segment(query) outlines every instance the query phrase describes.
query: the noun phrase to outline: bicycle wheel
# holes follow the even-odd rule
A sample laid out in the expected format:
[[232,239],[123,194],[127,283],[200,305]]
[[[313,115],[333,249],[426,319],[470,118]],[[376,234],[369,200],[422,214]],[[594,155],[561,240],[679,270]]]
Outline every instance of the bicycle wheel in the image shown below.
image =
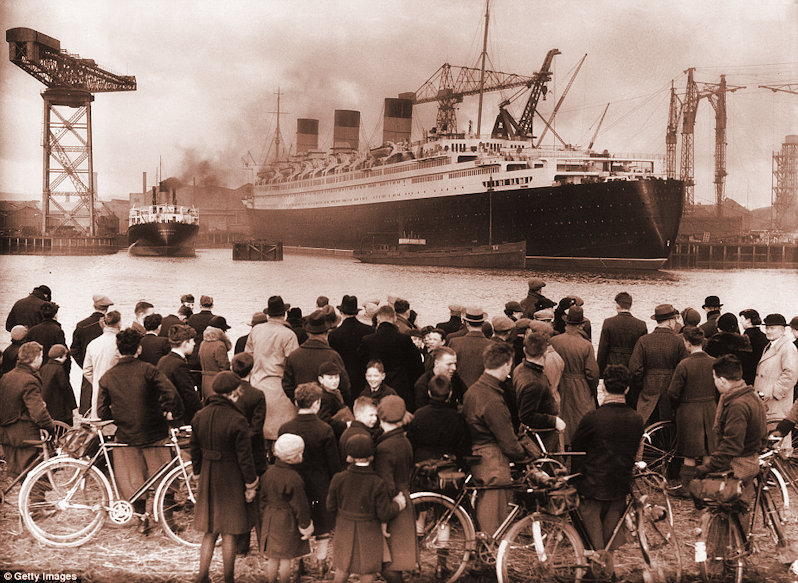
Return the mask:
[[204,533],[199,532],[193,528],[194,513],[196,498],[196,487],[192,485],[193,477],[191,462],[185,462],[182,469],[179,465],[171,470],[162,481],[158,488],[154,501],[154,507],[157,513],[155,517],[161,524],[168,537],[181,544],[192,547],[199,547]]
[[646,472],[635,475],[632,484],[632,491],[634,496],[639,499],[644,499],[647,504],[662,508],[671,526],[673,526],[673,513],[671,501],[667,489],[667,483],[664,477],[657,473],[651,472]]
[[94,536],[104,523],[111,496],[109,483],[98,469],[83,461],[59,456],[39,465],[31,471],[22,486],[19,497],[19,508],[25,526],[37,540],[47,545],[59,547],[73,547],[82,545]]
[[[702,519],[702,527],[696,550],[696,560],[699,564],[702,578],[706,583],[718,583],[722,582],[741,583],[743,578],[744,562],[744,539],[738,525],[726,513],[705,513]],[[698,545],[703,544],[706,551],[706,556],[701,558]]]
[[765,477],[765,487],[770,495],[773,504],[778,511],[780,518],[784,521],[788,520],[791,501],[787,485],[787,479],[780,468],[774,467],[770,467]]
[[643,578],[646,583],[677,583],[681,581],[682,571],[682,564],[679,539],[674,531],[670,509],[659,504],[653,503],[646,499],[640,508],[637,508],[637,538],[644,562],[643,569]]
[[638,461],[644,461],[650,470],[667,477],[668,466],[676,455],[677,434],[675,424],[671,421],[661,421],[648,426],[645,430],[641,439],[638,452]]
[[418,580],[423,582],[437,580],[449,583],[457,580],[465,571],[472,551],[475,547],[475,530],[470,517],[461,507],[445,496],[434,493],[411,494],[416,520],[416,530],[418,542],[420,571]]
[[552,581],[569,582],[580,581],[586,572],[586,564],[584,554],[584,546],[575,528],[564,519],[541,513],[536,513],[525,517],[512,526],[500,543],[497,559],[497,577],[499,583]]

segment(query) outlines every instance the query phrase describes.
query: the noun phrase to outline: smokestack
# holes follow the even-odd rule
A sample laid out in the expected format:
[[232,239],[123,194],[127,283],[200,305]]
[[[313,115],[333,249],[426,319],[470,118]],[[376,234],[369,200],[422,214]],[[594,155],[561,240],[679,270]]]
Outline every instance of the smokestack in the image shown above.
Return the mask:
[[413,102],[409,99],[401,98],[385,98],[384,107],[383,136],[383,144],[390,142],[398,143],[401,142],[410,142],[410,138],[412,125],[412,108]]
[[351,110],[335,110],[334,115],[334,123],[333,150],[358,150],[359,144],[360,112]]
[[146,171],[144,172],[143,173],[143,182],[142,184],[143,188],[142,192],[145,196],[147,192],[147,175]]
[[296,148],[296,152],[299,154],[318,149],[318,129],[319,123],[317,119],[307,119],[301,118],[297,119]]

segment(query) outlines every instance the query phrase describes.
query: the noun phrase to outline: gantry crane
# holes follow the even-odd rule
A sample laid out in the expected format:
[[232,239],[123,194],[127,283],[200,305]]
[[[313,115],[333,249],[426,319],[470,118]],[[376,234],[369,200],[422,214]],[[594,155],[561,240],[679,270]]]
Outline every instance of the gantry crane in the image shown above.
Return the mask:
[[720,75],[720,83],[699,83],[694,80],[694,67],[685,71],[687,75],[686,91],[683,98],[679,98],[672,83],[669,115],[666,136],[666,173],[669,178],[675,177],[675,169],[676,133],[679,119],[682,118],[682,141],[680,179],[685,183],[685,207],[689,209],[694,206],[694,134],[697,111],[700,100],[706,98],[712,105],[715,112],[715,186],[716,212],[720,217],[725,196],[726,158],[726,94],[745,88],[742,86],[728,86],[724,75]]
[[[117,75],[99,67],[96,62],[62,50],[58,40],[28,28],[13,28],[6,31],[10,61],[47,86],[41,95],[44,101],[44,114],[42,216],[42,235],[70,227],[80,234],[95,235],[95,187],[93,169],[91,118],[91,103],[94,99],[93,93],[136,90],[136,77]],[[64,214],[56,225],[49,221],[51,203]],[[71,196],[77,197],[77,203],[67,208]],[[62,186],[68,180],[75,190],[67,190]],[[75,112],[62,112],[63,107],[69,108]],[[64,206],[57,199],[64,199]]]

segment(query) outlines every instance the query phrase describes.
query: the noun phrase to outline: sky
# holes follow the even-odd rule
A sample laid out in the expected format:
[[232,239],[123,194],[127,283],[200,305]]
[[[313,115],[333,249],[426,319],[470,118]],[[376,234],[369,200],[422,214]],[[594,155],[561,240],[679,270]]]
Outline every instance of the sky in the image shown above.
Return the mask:
[[[0,5],[2,28],[28,27],[60,40],[61,47],[116,73],[137,76],[136,92],[97,94],[92,107],[94,162],[100,199],[122,198],[141,189],[144,170],[152,184],[160,160],[162,175],[237,188],[253,179],[242,159],[261,161],[267,154],[276,124],[276,91],[281,90],[281,132],[286,144],[295,143],[296,118],[320,119],[320,147],[330,147],[334,109],[361,111],[361,143],[375,148],[381,143],[383,98],[418,89],[445,61],[455,66],[476,66],[481,51],[485,7],[484,0],[225,0],[93,0],[8,0]],[[761,84],[798,83],[798,0],[641,1],[637,0],[492,0],[487,68],[529,76],[538,70],[548,49],[559,48],[549,95],[540,108],[545,116],[551,111],[583,54],[588,55],[556,118],[556,130],[568,143],[587,145],[606,104],[611,103],[593,149],[664,156],[670,85],[684,93],[686,68],[695,67],[697,81],[716,84],[724,73],[729,84],[748,86],[728,95],[727,196],[752,209],[770,204],[772,152],[780,148],[786,134],[798,134],[798,96],[756,88]],[[5,59],[0,60],[0,189],[5,198],[39,198],[42,178],[42,84]],[[714,110],[707,100],[700,101],[695,133],[696,203],[713,203]],[[414,109],[414,139],[434,125],[436,106],[428,103]],[[490,132],[499,102],[516,91],[486,95],[482,121],[482,133]],[[457,116],[461,130],[476,124],[477,99],[462,102]],[[525,94],[509,107],[517,116],[524,107]]]

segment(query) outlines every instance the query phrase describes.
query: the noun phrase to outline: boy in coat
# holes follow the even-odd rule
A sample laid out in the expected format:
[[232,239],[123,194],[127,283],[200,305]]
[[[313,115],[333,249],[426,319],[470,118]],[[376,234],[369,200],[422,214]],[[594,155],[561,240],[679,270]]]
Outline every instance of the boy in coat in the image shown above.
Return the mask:
[[375,438],[379,432],[378,423],[377,407],[373,400],[369,397],[361,396],[356,399],[353,405],[353,411],[354,419],[349,426],[342,434],[339,439],[339,450],[345,463],[346,455],[346,445],[349,439],[358,434],[367,436],[371,439]]
[[[318,415],[321,420],[333,426],[333,416],[341,409],[345,406],[343,395],[339,389],[341,378],[341,369],[334,361],[327,361],[320,365],[317,378],[319,384],[322,389],[321,404],[320,410]],[[338,433],[342,433],[342,429]]]
[[329,541],[329,535],[335,519],[327,512],[325,503],[331,479],[341,468],[336,439],[332,429],[328,424],[320,420],[317,415],[321,405],[322,389],[315,383],[304,383],[297,386],[294,396],[298,410],[295,418],[283,424],[279,430],[279,434],[290,433],[301,436],[305,445],[302,463],[297,468],[304,481],[307,496],[311,506],[311,512],[317,538],[316,561],[323,561],[327,554],[327,548]]
[[63,422],[71,426],[73,422],[73,414],[77,406],[74,394],[67,374],[63,366],[68,356],[68,350],[64,344],[56,344],[51,347],[48,353],[48,360],[39,370],[42,382],[42,397],[47,405],[48,411],[53,419]]
[[379,360],[372,360],[367,363],[365,376],[367,385],[360,396],[366,396],[371,398],[375,404],[379,403],[382,398],[389,395],[398,395],[396,391],[385,383],[386,375],[383,363]]
[[457,458],[462,463],[465,456],[470,455],[470,436],[463,414],[451,407],[448,402],[451,394],[452,383],[447,376],[440,374],[432,377],[429,382],[428,395],[429,404],[418,409],[407,427],[407,437],[413,447],[415,462],[433,459],[439,459],[446,455]]
[[308,554],[309,550],[308,540],[313,533],[314,527],[310,517],[311,512],[302,479],[297,471],[297,466],[302,462],[304,443],[301,437],[286,432],[276,440],[273,450],[277,460],[265,473],[261,487],[260,502],[262,509],[262,532],[261,551],[265,551],[268,558],[267,579],[268,583],[276,583],[278,575],[281,583],[289,583],[293,559]]
[[[376,440],[375,455],[375,470],[387,485],[389,494],[393,496],[402,493],[406,499],[410,499],[410,484],[413,465],[413,452],[411,444],[406,438],[403,426],[406,412],[405,401],[397,395],[388,395],[378,405],[378,414],[383,434]],[[382,574],[387,583],[400,583],[404,581],[402,571],[412,571],[418,567],[418,554],[413,505],[409,505],[388,523],[390,559],[383,565]]]
[[361,583],[372,583],[382,564],[384,540],[380,524],[389,521],[406,508],[408,501],[402,493],[398,494],[391,500],[386,484],[370,466],[374,456],[374,444],[369,436],[357,434],[346,442],[348,469],[335,475],[331,483],[327,499],[327,510],[336,517],[333,565],[335,569],[334,583],[346,583],[351,572],[359,574]]

